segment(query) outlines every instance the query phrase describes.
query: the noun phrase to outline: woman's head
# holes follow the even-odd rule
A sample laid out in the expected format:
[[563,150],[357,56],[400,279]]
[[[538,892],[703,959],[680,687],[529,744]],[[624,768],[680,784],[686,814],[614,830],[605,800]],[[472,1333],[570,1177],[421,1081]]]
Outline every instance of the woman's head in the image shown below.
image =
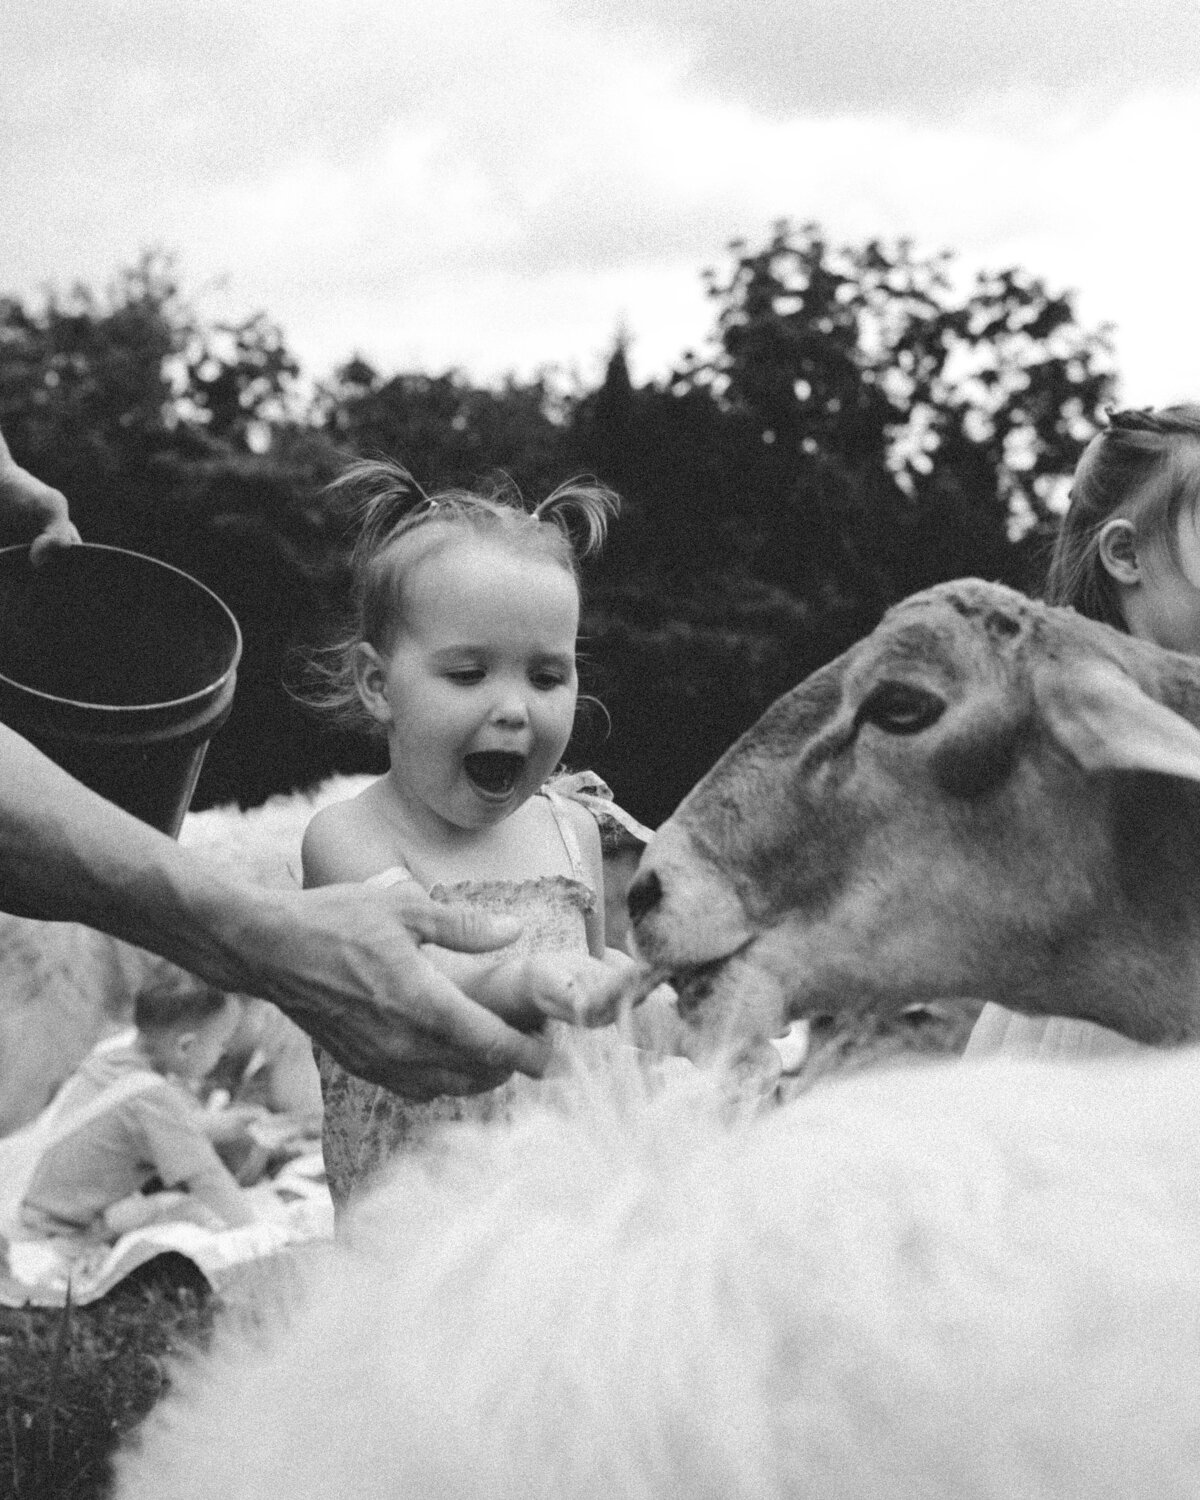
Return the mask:
[[388,739],[393,778],[409,806],[431,809],[441,820],[463,827],[481,827],[508,815],[540,786],[561,758],[572,730],[576,701],[575,647],[580,605],[577,558],[598,547],[617,499],[594,484],[566,484],[530,511],[511,485],[480,494],[457,490],[426,497],[398,465],[356,464],[342,482],[365,498],[362,528],[354,557],[355,621],[338,651],[343,695],[351,687],[356,712]]
[[1079,461],[1072,484],[1070,504],[1056,541],[1045,592],[1049,603],[1071,605],[1088,616],[1177,650],[1200,651],[1200,405],[1179,405],[1156,410],[1111,412],[1107,427],[1091,440]]

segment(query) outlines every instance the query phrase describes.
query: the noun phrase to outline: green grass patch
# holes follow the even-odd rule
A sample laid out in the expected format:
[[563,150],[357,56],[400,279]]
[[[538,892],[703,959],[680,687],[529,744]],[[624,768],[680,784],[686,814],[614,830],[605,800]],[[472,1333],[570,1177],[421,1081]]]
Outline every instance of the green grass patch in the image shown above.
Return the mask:
[[60,1310],[0,1308],[0,1390],[3,1394],[3,1420],[0,1424],[0,1495],[16,1500],[108,1500],[112,1483],[111,1458],[118,1444],[147,1414],[168,1389],[170,1360],[177,1354],[207,1347],[218,1303],[201,1276],[181,1256],[164,1256],[148,1263],[94,1304]]

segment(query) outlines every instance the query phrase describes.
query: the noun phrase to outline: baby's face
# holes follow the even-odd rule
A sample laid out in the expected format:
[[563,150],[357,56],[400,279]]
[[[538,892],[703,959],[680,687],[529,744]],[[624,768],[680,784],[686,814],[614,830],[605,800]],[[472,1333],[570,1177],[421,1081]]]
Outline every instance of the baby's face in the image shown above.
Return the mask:
[[517,555],[504,546],[473,538],[455,543],[418,564],[409,580],[405,624],[389,654],[378,654],[376,712],[388,728],[392,780],[414,822],[439,836],[445,828],[477,830],[502,821],[538,790],[562,757],[573,726],[577,692],[575,646],[579,615],[578,588],[571,573],[547,557]]
[[190,1040],[186,1047],[177,1048],[181,1065],[178,1070],[182,1075],[194,1080],[202,1079],[216,1066],[236,1028],[240,1017],[240,1002],[233,996],[227,998],[224,1007],[187,1032]]

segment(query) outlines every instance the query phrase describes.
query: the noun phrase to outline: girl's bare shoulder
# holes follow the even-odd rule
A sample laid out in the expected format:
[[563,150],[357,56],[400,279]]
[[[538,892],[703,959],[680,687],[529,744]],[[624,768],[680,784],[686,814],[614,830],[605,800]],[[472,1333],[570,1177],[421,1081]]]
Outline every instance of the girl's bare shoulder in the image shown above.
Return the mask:
[[380,782],[376,782],[355,796],[319,809],[308,823],[302,843],[302,862],[306,886],[344,881],[361,881],[403,860],[403,853],[396,831],[386,817]]

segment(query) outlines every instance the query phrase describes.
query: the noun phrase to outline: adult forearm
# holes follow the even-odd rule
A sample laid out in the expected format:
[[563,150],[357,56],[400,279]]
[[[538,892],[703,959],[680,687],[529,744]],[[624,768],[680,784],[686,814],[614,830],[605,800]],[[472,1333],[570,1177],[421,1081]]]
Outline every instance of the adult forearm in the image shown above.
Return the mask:
[[[434,903],[422,893],[366,892],[360,887],[330,886],[308,891],[269,890],[237,880],[85,789],[11,731],[0,726],[0,909],[43,919],[81,922],[157,953],[225,990],[256,995],[274,1002],[352,1072],[414,1098],[493,1087],[515,1068],[538,1077],[549,1055],[543,1038],[523,1034],[471,999],[421,957],[418,940],[472,951],[492,950],[514,940],[517,924]],[[538,1026],[544,1015],[530,1002],[525,1024]]]
[[155,951],[227,989],[253,988],[247,926],[263,897],[235,884],[166,837],[83,787],[12,731],[0,725],[0,909],[40,919],[78,921]]

